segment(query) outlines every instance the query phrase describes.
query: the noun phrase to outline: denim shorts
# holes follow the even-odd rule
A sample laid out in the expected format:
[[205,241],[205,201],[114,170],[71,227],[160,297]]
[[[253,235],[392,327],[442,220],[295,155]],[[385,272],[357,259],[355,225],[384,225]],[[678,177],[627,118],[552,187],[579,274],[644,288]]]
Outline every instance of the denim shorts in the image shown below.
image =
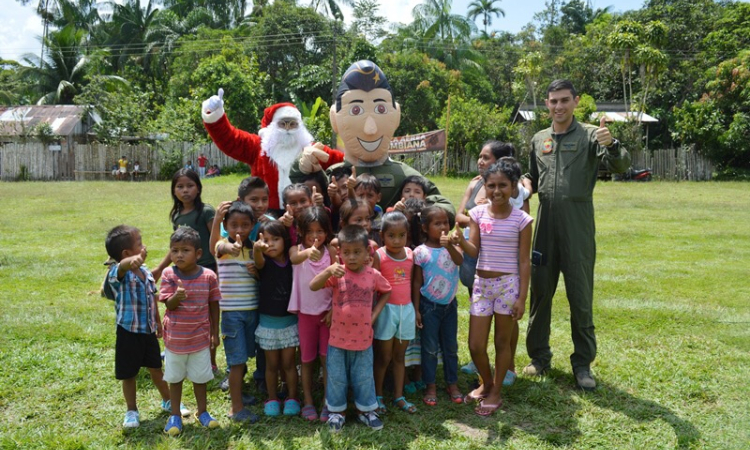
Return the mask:
[[386,304],[379,315],[374,325],[374,339],[381,340],[389,340],[393,338],[409,341],[415,338],[416,334],[415,317],[415,312],[412,302],[405,305]]
[[256,345],[255,340],[255,332],[258,325],[258,310],[243,310],[241,311],[222,311],[221,318],[221,330],[227,365],[232,366],[241,365],[246,363],[248,359],[255,356]]
[[328,376],[327,377],[326,404],[330,412],[342,413],[346,411],[349,387],[351,388],[356,408],[362,412],[374,411],[378,405],[376,398],[373,371],[373,350],[371,346],[365,350],[359,351],[346,350],[335,347],[329,345],[326,363]]

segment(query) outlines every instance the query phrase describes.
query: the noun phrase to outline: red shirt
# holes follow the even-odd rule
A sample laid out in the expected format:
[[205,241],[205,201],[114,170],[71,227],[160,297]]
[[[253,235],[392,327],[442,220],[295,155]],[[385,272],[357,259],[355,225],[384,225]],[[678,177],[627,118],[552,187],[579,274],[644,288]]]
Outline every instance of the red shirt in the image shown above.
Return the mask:
[[331,287],[333,291],[332,307],[333,311],[330,330],[329,344],[340,349],[356,351],[362,351],[367,349],[372,345],[373,335],[372,321],[373,301],[375,292],[383,294],[391,291],[391,286],[378,270],[365,266],[361,272],[353,272],[347,269],[344,277],[340,278],[332,277],[327,280],[326,287]]
[[208,160],[205,156],[199,156],[197,159],[199,167],[206,167],[206,164]]

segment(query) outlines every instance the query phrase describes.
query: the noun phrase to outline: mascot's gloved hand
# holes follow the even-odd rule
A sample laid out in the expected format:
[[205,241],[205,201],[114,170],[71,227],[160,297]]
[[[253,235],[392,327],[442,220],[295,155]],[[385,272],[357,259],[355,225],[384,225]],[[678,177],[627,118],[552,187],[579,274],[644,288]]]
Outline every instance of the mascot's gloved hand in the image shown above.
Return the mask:
[[317,172],[322,170],[321,162],[325,163],[328,161],[330,156],[323,149],[323,144],[318,142],[311,146],[305,147],[299,159],[299,168],[301,172],[307,174]]
[[223,98],[224,92],[223,88],[219,88],[218,95],[215,95],[206,100],[202,104],[202,115],[204,122],[211,123],[218,121],[224,114],[224,110],[223,105],[224,105]]

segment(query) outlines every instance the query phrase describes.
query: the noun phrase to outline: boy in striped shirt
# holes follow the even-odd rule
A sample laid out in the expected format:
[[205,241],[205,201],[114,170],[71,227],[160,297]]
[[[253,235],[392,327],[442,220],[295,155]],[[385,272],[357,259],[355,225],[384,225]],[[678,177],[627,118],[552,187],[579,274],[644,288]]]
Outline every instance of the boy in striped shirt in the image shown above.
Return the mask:
[[170,395],[173,401],[171,414],[164,431],[173,436],[178,435],[182,430],[182,420],[179,406],[181,401],[183,380],[187,377],[192,382],[197,405],[196,417],[203,427],[214,428],[220,425],[207,411],[207,383],[213,379],[209,349],[219,346],[219,302],[221,298],[217,277],[213,271],[196,264],[202,253],[200,235],[190,227],[180,227],[170,237],[170,255],[173,266],[165,269],[162,278],[159,300],[166,304],[167,310],[164,317],[163,334],[165,345],[165,365],[164,380],[170,384]]

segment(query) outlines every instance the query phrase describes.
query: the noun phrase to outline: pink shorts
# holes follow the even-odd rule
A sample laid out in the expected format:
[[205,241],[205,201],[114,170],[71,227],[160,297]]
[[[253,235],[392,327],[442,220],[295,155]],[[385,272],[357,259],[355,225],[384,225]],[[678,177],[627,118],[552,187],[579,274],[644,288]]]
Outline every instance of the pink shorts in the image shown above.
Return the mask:
[[513,307],[520,294],[520,287],[519,289],[520,277],[517,275],[505,275],[495,278],[483,278],[476,275],[471,298],[470,315],[475,316],[492,316],[493,314],[511,315]]
[[318,356],[326,357],[329,338],[329,329],[323,321],[324,317],[326,316],[327,312],[316,315],[311,315],[298,313],[298,328],[300,344],[301,359],[302,363],[310,363],[316,360]]

